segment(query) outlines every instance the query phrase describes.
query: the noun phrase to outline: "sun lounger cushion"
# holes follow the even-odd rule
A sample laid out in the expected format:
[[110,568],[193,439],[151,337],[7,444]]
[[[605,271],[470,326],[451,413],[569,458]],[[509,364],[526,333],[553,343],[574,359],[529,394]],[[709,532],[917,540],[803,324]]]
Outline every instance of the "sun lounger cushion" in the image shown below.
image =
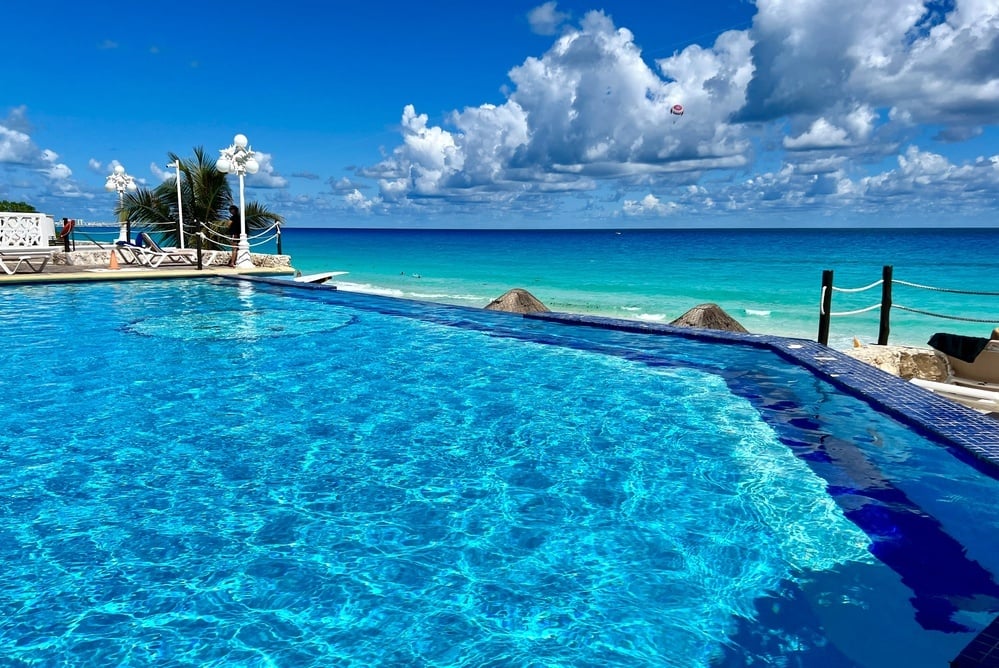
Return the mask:
[[930,339],[928,344],[935,349],[949,356],[972,364],[978,356],[990,342],[988,338],[967,336],[945,333],[935,333]]

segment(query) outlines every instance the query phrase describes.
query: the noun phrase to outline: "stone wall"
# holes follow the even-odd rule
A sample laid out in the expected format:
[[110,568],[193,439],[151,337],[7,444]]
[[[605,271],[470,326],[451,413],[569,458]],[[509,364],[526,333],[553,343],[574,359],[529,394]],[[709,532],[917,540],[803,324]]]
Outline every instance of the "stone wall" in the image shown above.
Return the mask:
[[[87,267],[107,267],[110,261],[111,248],[109,246],[102,249],[79,249],[68,253],[61,251],[55,253],[52,260],[53,264]],[[272,268],[291,268],[291,257],[287,255],[250,253],[255,267]],[[203,251],[202,260],[204,266],[212,266],[225,265],[229,262],[230,252],[213,250],[211,251]]]
[[944,383],[951,375],[951,369],[945,357],[934,349],[909,346],[889,346],[866,345],[841,351],[845,354],[906,380],[917,378]]

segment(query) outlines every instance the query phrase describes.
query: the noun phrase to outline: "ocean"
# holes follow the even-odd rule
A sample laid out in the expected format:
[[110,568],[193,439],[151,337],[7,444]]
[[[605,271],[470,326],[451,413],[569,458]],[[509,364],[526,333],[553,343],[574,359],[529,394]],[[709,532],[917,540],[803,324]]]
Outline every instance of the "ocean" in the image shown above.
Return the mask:
[[[816,340],[823,270],[833,270],[833,314],[863,310],[881,303],[881,285],[850,293],[881,280],[883,265],[894,267],[889,344],[925,346],[931,334],[940,331],[987,337],[999,323],[999,268],[995,256],[999,233],[997,229],[703,230],[618,230],[554,231],[327,229],[285,228],[281,248],[303,274],[337,270],[350,272],[335,281],[340,289],[481,308],[513,287],[526,289],[552,310],[667,323],[703,303],[716,303],[751,332]],[[880,307],[855,315],[835,315],[831,320],[829,346],[840,349],[878,341]]]

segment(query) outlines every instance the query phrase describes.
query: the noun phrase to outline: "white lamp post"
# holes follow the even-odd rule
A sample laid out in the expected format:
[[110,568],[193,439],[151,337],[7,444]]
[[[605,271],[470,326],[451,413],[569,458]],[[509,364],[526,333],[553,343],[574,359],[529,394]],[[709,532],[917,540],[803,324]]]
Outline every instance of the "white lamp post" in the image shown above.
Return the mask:
[[233,144],[229,147],[220,151],[221,156],[217,162],[217,169],[224,173],[237,173],[239,180],[239,208],[241,228],[237,251],[236,267],[253,267],[246,231],[246,221],[244,203],[244,177],[246,173],[253,174],[258,171],[259,165],[254,158],[254,152],[250,149],[246,135],[238,134],[234,136]]
[[180,164],[179,159],[167,165],[167,168],[176,168],[176,185],[177,193],[178,215],[179,237],[179,245],[181,249],[185,248],[185,231],[183,221],[182,205],[181,182]]
[[[117,191],[119,200],[119,211],[121,210],[123,197],[125,191],[135,191],[137,187],[132,176],[125,173],[124,167],[120,165],[116,165],[112,173],[107,177],[105,188],[109,191]],[[128,242],[128,223],[127,218],[123,221],[120,220],[119,235],[117,241]]]

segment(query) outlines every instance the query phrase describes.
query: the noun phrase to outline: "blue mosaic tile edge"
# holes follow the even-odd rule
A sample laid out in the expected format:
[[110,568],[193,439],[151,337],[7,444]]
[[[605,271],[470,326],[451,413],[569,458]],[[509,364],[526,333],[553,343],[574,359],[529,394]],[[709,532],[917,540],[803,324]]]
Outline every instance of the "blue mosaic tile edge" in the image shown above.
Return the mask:
[[999,668],[999,616],[963,649],[961,653],[950,663],[951,668]]
[[761,347],[771,350],[782,357],[802,366],[844,391],[864,400],[903,423],[967,453],[993,475],[999,475],[999,421],[936,395],[929,391],[819,343],[803,339],[794,339],[770,335],[746,334],[632,321],[595,316],[549,312],[525,314],[525,318],[612,329],[620,331],[678,336],[713,342]]

